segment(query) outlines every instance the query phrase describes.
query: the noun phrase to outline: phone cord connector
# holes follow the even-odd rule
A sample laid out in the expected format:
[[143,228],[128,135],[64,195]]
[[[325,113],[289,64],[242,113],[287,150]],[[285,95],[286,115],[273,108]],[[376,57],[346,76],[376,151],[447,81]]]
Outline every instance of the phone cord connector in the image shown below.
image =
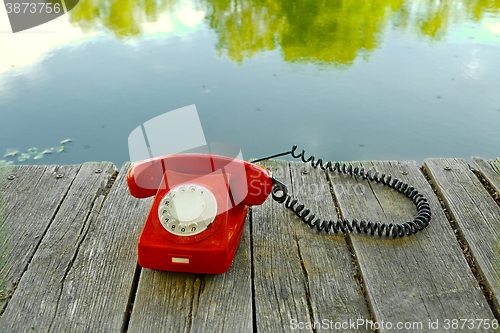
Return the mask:
[[323,170],[331,172],[336,172],[377,182],[389,187],[408,197],[416,206],[418,213],[412,220],[399,224],[374,222],[370,221],[353,219],[324,220],[318,217],[307,208],[289,195],[286,186],[278,180],[273,179],[272,198],[279,203],[284,203],[284,206],[292,211],[305,223],[318,231],[330,232],[331,229],[335,233],[355,230],[359,233],[374,234],[396,237],[408,236],[416,233],[424,229],[429,225],[431,218],[431,213],[430,206],[426,198],[412,186],[390,175],[381,174],[372,168],[367,171],[361,166],[354,167],[350,164],[329,161],[324,164],[321,158],[316,160],[315,155],[305,158],[305,149],[296,155],[297,145],[294,145],[289,153],[295,158],[300,158],[305,163],[310,163],[312,167],[317,168],[318,166]]

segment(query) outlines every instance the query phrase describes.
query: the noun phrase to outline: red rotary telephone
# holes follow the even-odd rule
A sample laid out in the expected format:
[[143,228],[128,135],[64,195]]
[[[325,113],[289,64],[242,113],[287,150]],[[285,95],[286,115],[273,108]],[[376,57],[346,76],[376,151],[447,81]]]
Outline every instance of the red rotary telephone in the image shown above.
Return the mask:
[[262,204],[271,192],[273,182],[271,172],[259,166],[242,160],[210,154],[178,154],[154,158],[137,163],[128,171],[127,180],[130,193],[136,198],[144,198],[156,195],[140,237],[138,245],[138,262],[142,267],[160,270],[199,273],[218,274],[226,272],[232,263],[243,229],[248,206]]

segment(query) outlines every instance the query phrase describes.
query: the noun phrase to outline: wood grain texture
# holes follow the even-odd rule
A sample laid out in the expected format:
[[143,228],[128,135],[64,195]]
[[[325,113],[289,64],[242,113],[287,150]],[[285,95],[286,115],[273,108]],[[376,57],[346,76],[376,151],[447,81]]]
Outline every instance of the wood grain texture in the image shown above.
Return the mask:
[[228,272],[218,275],[212,275],[166,272],[142,269],[129,327],[127,332],[205,332],[209,331],[237,333],[253,331],[252,314],[251,268],[249,223],[248,216],[239,246],[231,267]]
[[[8,302],[14,293],[21,277],[27,268],[47,229],[50,225],[69,189],[80,167],[79,165],[66,166],[5,166],[0,168],[0,290],[0,313],[3,313]],[[7,179],[11,174],[15,178],[11,180]]]
[[[137,268],[137,242],[152,200],[131,198],[125,180],[130,164],[124,164],[108,195],[105,186],[115,168],[110,163],[88,163],[81,166],[7,166],[0,169],[0,331],[75,332],[152,332],[156,331],[175,332],[295,332],[294,323],[311,324],[336,323],[359,319],[389,322],[422,322],[423,329],[401,329],[397,332],[430,331],[428,321],[451,319],[495,319],[467,263],[449,223],[427,180],[414,162],[365,162],[365,166],[374,165],[378,170],[392,174],[418,188],[429,200],[433,215],[431,225],[425,230],[407,238],[395,239],[354,233],[341,235],[319,233],[305,224],[291,212],[270,198],[261,206],[254,206],[249,212],[242,238],[231,269],[223,275],[206,275],[163,272]],[[355,217],[397,223],[411,219],[417,213],[413,204],[402,195],[382,185],[336,174],[327,174],[301,163],[268,160],[265,165],[288,186],[289,192],[319,216],[328,219],[337,219],[337,205],[342,217]],[[492,293],[494,309],[498,311],[500,252],[499,231],[500,209],[462,159],[427,159],[425,167],[467,244],[478,270]],[[497,180],[496,164],[473,157],[480,172],[494,185]],[[306,327],[300,332],[337,331],[318,326],[313,329]],[[339,332],[368,332],[370,327],[363,326],[353,330],[341,328]],[[378,329],[383,333],[396,330]],[[16,175],[11,181],[6,177]],[[438,331],[446,331],[442,325]]]
[[[367,168],[373,165],[377,170],[390,174],[413,185],[428,198],[433,214],[430,227],[410,237],[396,239],[360,234],[353,232],[349,236],[358,261],[368,299],[377,322],[421,322],[423,331],[432,331],[426,326],[429,320],[440,320],[458,318],[482,318],[495,319],[464,257],[451,228],[429,184],[420,171],[415,162],[367,162],[363,165]],[[399,223],[412,219],[416,214],[416,209],[409,199],[395,191],[377,183],[373,184],[365,180],[333,173],[329,174],[334,187],[336,197],[344,217],[350,219],[356,218],[389,223]],[[398,330],[400,332],[418,331],[413,328]],[[357,191],[339,191],[347,188],[357,189]],[[392,331],[380,328],[380,332]],[[442,326],[440,331],[447,331]]]
[[126,163],[121,169],[98,215],[90,225],[71,266],[66,272],[66,276],[62,283],[60,295],[58,301],[58,310],[52,321],[51,332],[117,332],[122,330],[128,317],[128,302],[132,288],[137,265],[137,241],[147,213],[151,203],[150,199],[136,199],[129,194],[126,182],[126,174],[131,164]]
[[[479,272],[485,279],[488,289],[494,293],[492,299],[497,312],[500,304],[500,208],[470,169],[468,164],[463,159],[425,159],[425,165],[436,188],[448,208],[450,214],[461,234],[467,243],[470,252],[473,257]],[[450,166],[451,170],[444,170],[445,166]]]
[[[57,315],[59,304],[59,299],[67,272],[70,268],[91,221],[89,217],[97,214],[100,208],[99,202],[102,202],[102,195],[110,178],[116,169],[112,163],[86,163],[79,170],[72,184],[37,249],[27,269],[19,283],[18,287],[0,321],[0,331],[26,331],[33,329],[39,332],[50,331],[52,320]],[[101,194],[101,200],[95,205],[96,200]],[[43,206],[37,209],[44,210]],[[96,170],[101,170],[97,174]]]
[[[269,198],[263,206],[252,208],[255,300],[257,332],[289,332],[297,330],[299,323],[305,327],[302,331],[316,331],[327,328],[331,331],[331,323],[346,322],[360,318],[369,318],[368,309],[357,279],[355,267],[343,236],[322,234],[309,227],[282,205]],[[324,173],[301,164],[278,161],[268,161],[263,164],[272,171],[278,179],[287,184],[289,191],[319,215],[328,218],[336,218],[336,212],[326,177]]]
[[500,199],[500,158],[496,158],[490,161],[487,161],[481,158],[477,157],[472,157],[472,160],[477,167],[479,171],[486,179],[495,191],[496,193],[496,199]]

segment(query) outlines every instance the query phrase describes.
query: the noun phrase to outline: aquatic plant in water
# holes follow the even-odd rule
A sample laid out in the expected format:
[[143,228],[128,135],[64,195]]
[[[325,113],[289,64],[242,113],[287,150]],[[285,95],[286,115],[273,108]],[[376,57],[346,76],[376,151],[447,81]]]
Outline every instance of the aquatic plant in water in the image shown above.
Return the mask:
[[[26,152],[22,153],[16,149],[7,149],[5,154],[2,156],[5,158],[10,158],[18,156],[16,161],[23,162],[28,160],[33,157],[33,160],[37,160],[42,159],[45,155],[54,153],[54,152],[58,153],[65,152],[67,143],[73,142],[73,139],[65,139],[60,142],[61,146],[56,148],[54,147],[48,148],[40,152],[39,153],[38,148],[34,147],[29,148]],[[11,165],[16,162],[12,160],[0,160],[0,166]]]
[[3,155],[4,158],[9,157],[13,157],[15,156],[20,152],[16,149],[7,149],[6,152],[7,153]]
[[13,165],[14,163],[13,161],[1,160],[0,161],[0,167],[4,166]]
[[23,162],[29,159],[30,158],[30,154],[26,153],[22,153],[18,158],[19,163],[20,162]]

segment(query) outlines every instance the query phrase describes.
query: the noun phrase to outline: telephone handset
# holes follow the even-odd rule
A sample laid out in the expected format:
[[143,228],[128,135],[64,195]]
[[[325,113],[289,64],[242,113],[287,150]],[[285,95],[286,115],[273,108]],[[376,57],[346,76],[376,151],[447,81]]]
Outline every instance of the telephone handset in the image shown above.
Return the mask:
[[155,197],[138,242],[138,261],[140,266],[153,269],[184,272],[218,274],[228,270],[234,257],[242,233],[248,206],[262,204],[272,191],[273,179],[270,171],[260,166],[242,160],[210,154],[180,154],[159,157],[137,163],[128,171],[127,180],[130,193],[137,198]]

